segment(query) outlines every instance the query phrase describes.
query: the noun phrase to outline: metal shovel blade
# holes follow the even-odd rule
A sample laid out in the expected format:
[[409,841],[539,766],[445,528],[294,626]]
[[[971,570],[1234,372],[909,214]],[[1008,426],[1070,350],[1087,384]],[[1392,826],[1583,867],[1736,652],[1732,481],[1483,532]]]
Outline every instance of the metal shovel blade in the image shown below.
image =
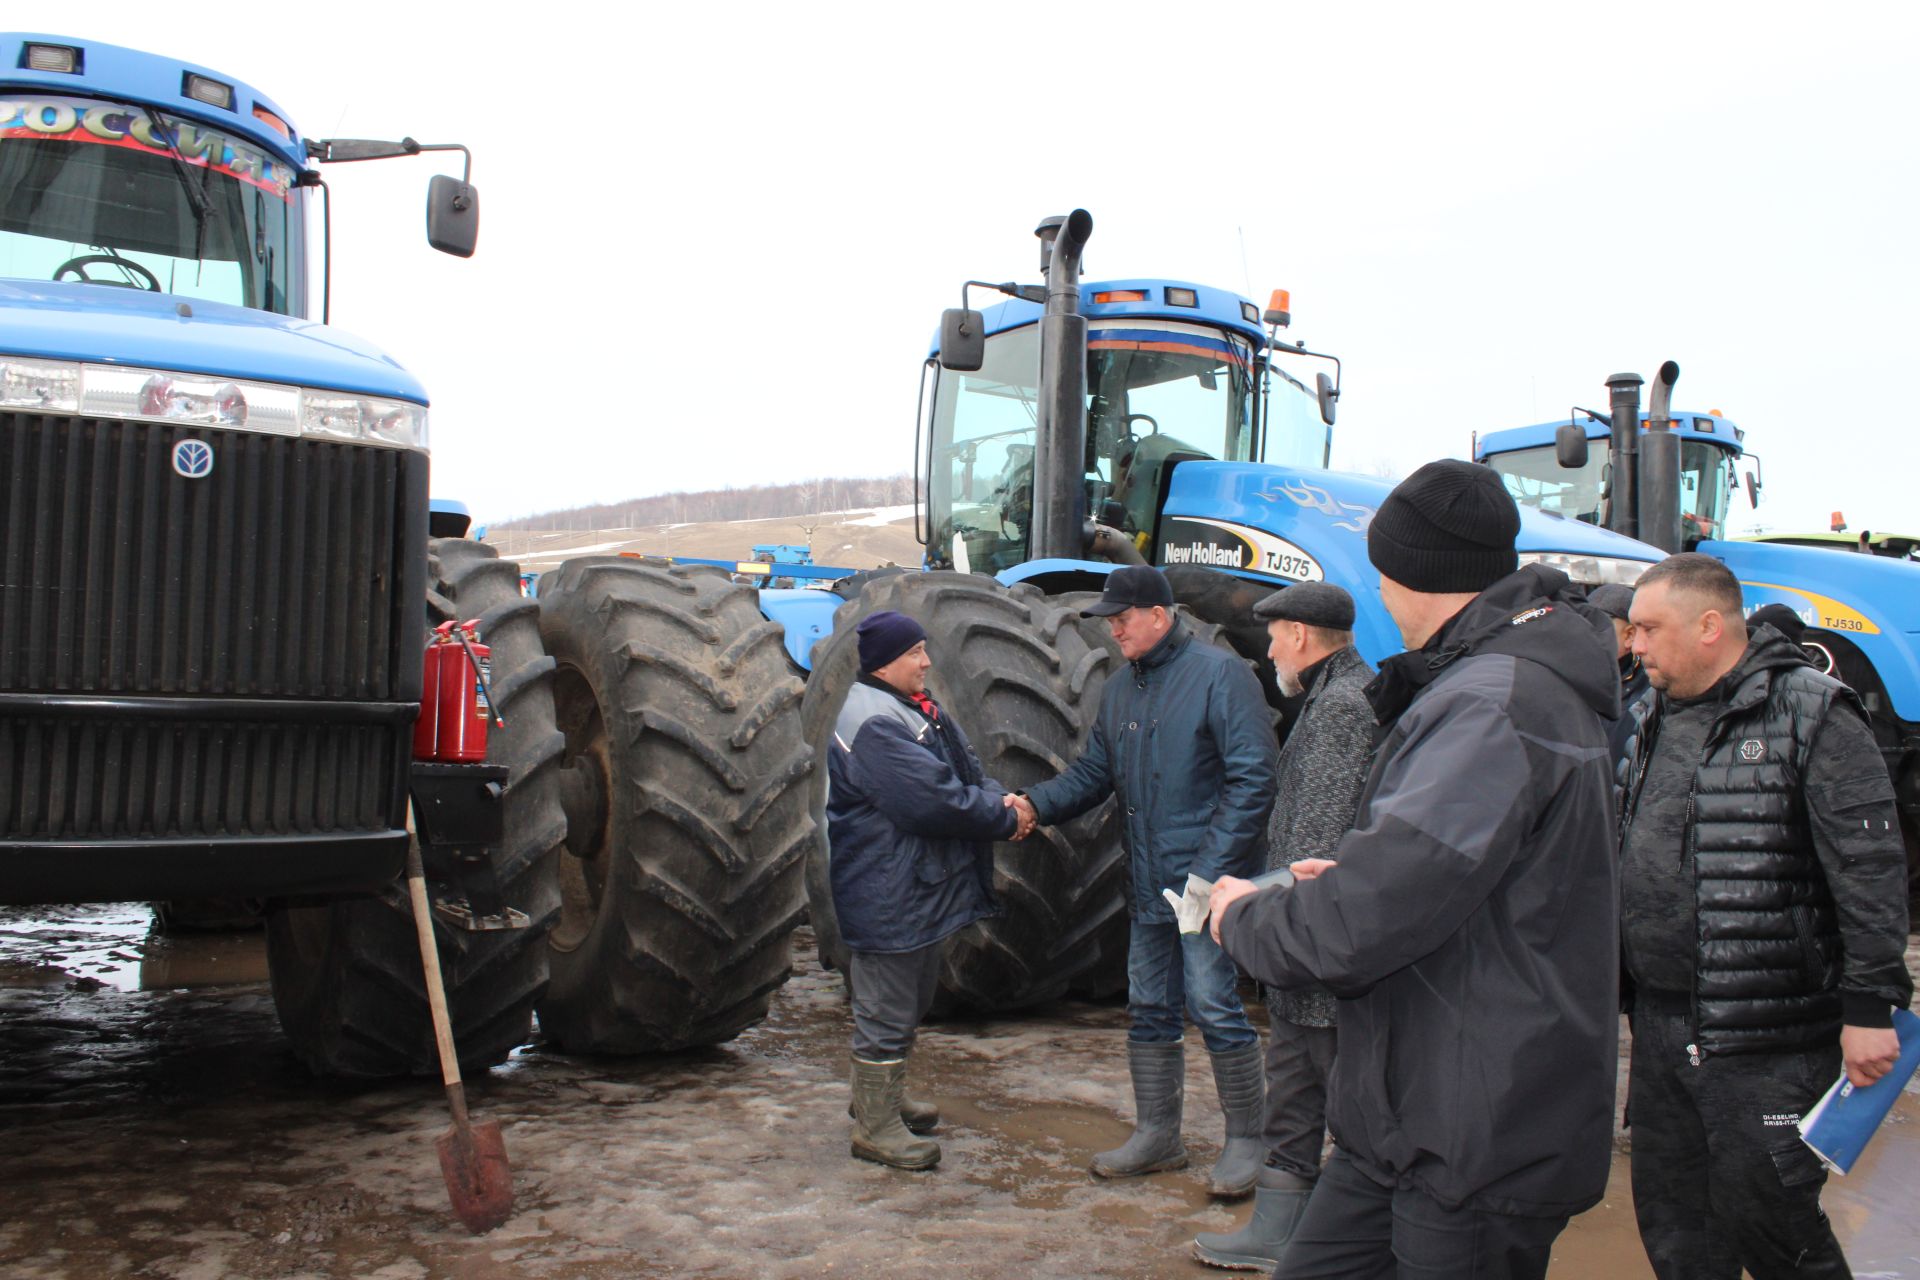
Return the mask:
[[503,1224],[512,1213],[513,1193],[511,1173],[501,1131],[496,1121],[483,1121],[464,1128],[456,1124],[437,1137],[436,1148],[454,1213],[473,1234],[482,1234]]

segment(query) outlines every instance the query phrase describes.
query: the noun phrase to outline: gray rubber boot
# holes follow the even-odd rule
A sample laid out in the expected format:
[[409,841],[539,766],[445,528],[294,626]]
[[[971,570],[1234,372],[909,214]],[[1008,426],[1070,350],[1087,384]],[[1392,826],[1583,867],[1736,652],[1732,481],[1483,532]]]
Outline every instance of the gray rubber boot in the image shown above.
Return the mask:
[[1245,1226],[1235,1233],[1199,1233],[1194,1240],[1194,1256],[1204,1264],[1227,1269],[1269,1271],[1277,1266],[1307,1207],[1313,1188],[1295,1175],[1264,1167],[1258,1176],[1252,1215]]
[[1225,1116],[1226,1142],[1211,1172],[1210,1193],[1218,1198],[1241,1198],[1253,1190],[1264,1160],[1264,1063],[1258,1039],[1242,1048],[1210,1054],[1220,1103]]
[[942,1152],[937,1143],[912,1135],[903,1124],[901,1110],[906,1070],[906,1059],[877,1063],[852,1059],[852,1085],[854,1112],[851,1155],[900,1169],[921,1170],[931,1168],[939,1162]]
[[1184,1167],[1188,1156],[1180,1138],[1184,1091],[1184,1055],[1182,1042],[1144,1043],[1128,1040],[1129,1064],[1136,1105],[1135,1133],[1119,1148],[1095,1155],[1090,1166],[1092,1173],[1105,1178],[1125,1177]]
[[[903,1123],[912,1133],[924,1135],[933,1132],[939,1124],[939,1111],[935,1104],[916,1099],[903,1093],[900,1110]],[[849,1117],[854,1117],[854,1108],[850,1101],[847,1111]]]

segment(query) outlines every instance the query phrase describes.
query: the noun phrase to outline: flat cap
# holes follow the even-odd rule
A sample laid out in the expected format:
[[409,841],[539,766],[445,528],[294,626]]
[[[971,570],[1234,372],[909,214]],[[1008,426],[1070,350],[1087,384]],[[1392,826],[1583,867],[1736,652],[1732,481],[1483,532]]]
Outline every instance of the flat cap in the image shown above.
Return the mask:
[[1254,616],[1264,621],[1280,620],[1297,622],[1336,631],[1351,631],[1355,618],[1355,607],[1352,597],[1345,589],[1328,582],[1304,582],[1291,585],[1263,598],[1254,605]]
[[1629,612],[1634,595],[1634,589],[1627,585],[1612,583],[1594,587],[1588,593],[1587,602],[1609,616],[1624,621],[1630,621]]

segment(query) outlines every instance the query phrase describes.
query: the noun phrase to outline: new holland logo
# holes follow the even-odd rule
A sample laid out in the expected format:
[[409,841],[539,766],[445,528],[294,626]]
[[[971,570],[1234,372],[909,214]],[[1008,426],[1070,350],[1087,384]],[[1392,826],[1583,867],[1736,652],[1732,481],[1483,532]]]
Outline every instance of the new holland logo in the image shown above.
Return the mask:
[[1766,746],[1762,740],[1750,738],[1742,741],[1738,750],[1739,758],[1746,763],[1756,763],[1763,759],[1766,753]]
[[172,451],[172,465],[177,474],[187,479],[201,479],[209,475],[214,468],[214,454],[211,446],[200,440],[188,439],[177,442]]

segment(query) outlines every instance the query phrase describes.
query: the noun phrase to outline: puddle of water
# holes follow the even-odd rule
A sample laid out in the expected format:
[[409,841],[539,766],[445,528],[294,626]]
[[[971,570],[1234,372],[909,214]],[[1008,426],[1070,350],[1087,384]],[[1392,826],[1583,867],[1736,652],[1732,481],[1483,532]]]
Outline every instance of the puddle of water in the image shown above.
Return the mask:
[[120,992],[171,990],[264,983],[267,979],[265,940],[262,931],[161,933],[153,924],[152,910],[145,904],[97,904],[87,905],[0,909],[0,988],[37,989],[71,986],[80,991],[105,987]]

